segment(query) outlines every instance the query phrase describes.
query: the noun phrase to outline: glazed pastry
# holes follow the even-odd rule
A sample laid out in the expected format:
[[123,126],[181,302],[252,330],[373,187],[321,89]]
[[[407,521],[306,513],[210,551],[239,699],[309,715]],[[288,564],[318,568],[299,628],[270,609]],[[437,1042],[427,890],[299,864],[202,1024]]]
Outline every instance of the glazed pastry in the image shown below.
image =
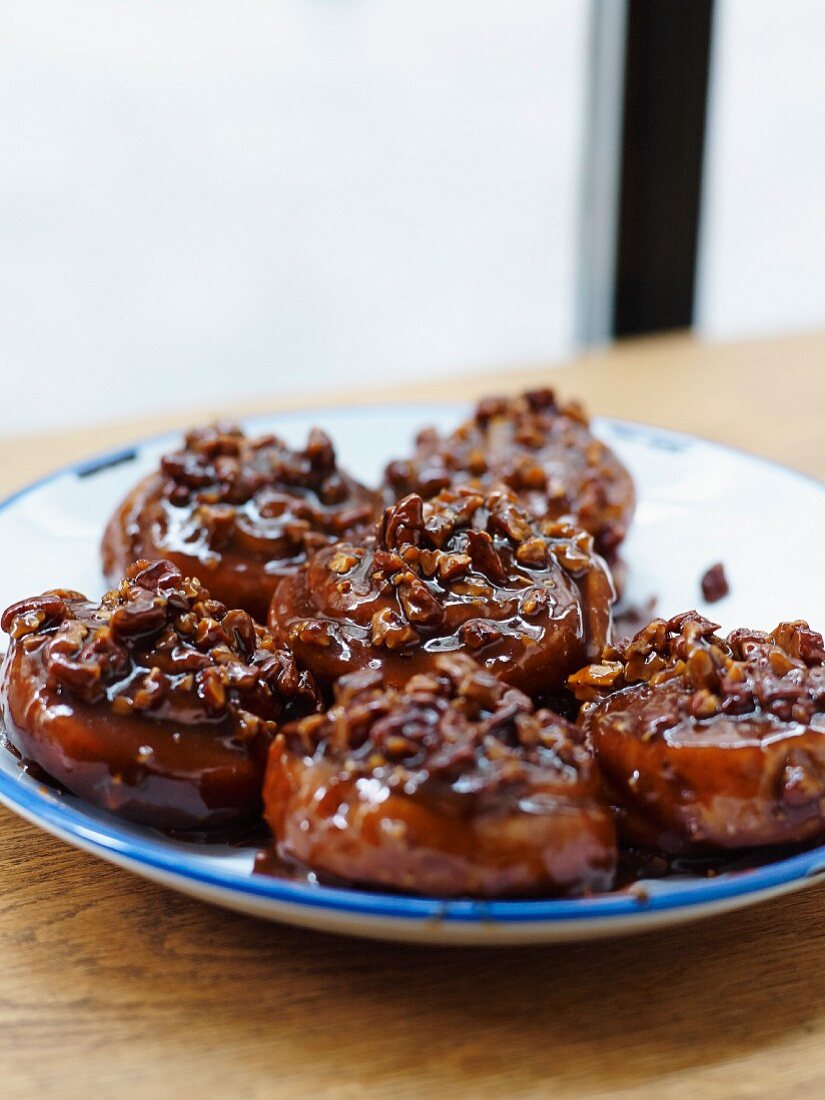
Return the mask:
[[273,435],[250,439],[239,428],[217,425],[188,433],[182,449],[162,457],[159,470],[141,481],[119,507],[107,526],[102,545],[104,570],[111,584],[124,573],[127,566],[138,558],[163,558],[173,561],[185,575],[198,577],[216,598],[234,608],[242,608],[264,623],[276,580],[295,571],[315,549],[364,530],[374,521],[375,495],[338,468],[332,443],[324,433],[314,428],[304,451],[294,451]]
[[128,568],[125,580],[96,604],[77,592],[57,590],[12,605],[2,616],[2,627],[12,638],[0,675],[0,701],[8,738],[26,761],[32,761],[74,794],[105,809],[153,826],[182,828],[220,826],[253,819],[260,814],[264,759],[278,723],[319,709],[312,677],[297,670],[293,657],[243,610],[228,610],[210,596],[197,579],[185,579],[172,563],[139,561]]
[[771,634],[738,629],[723,639],[715,635],[716,626],[692,611],[665,622],[659,618],[638,633],[633,641],[607,648],[601,662],[577,672],[570,681],[580,699],[587,701],[580,717],[607,782],[623,812],[625,830],[633,840],[675,852],[718,848],[727,849],[805,841],[825,835],[825,656],[822,637],[803,622],[782,623]]
[[488,490],[503,484],[515,493],[533,517],[553,519],[572,515],[580,526],[594,536],[596,549],[613,565],[616,549],[625,537],[635,506],[633,479],[613,452],[591,434],[586,416],[577,404],[559,405],[552,390],[543,389],[512,398],[490,398],[480,402],[472,418],[444,437],[431,428],[420,432],[412,458],[392,462],[386,467],[384,493],[387,504],[414,491],[427,499],[450,487],[465,483]]
[[591,536],[565,522],[532,520],[509,492],[502,490],[485,495],[469,488],[447,489],[428,502],[413,494],[387,509],[374,536],[325,548],[275,589],[269,623],[318,679],[327,684],[363,667],[380,668],[388,684],[399,685],[416,673],[429,671],[439,654],[464,650],[500,678],[530,694],[549,692],[563,685],[568,674],[598,654],[609,637],[614,593],[608,567],[593,550]]
[[384,686],[379,671],[365,670],[340,681],[332,710],[288,725],[272,744],[265,780],[265,813],[281,858],[354,883],[434,895],[492,897],[520,894],[573,894],[610,889],[617,860],[614,822],[602,795],[594,766],[574,727],[550,711],[536,711],[525,694],[503,684],[463,654],[435,657],[429,672],[414,676],[402,689]]

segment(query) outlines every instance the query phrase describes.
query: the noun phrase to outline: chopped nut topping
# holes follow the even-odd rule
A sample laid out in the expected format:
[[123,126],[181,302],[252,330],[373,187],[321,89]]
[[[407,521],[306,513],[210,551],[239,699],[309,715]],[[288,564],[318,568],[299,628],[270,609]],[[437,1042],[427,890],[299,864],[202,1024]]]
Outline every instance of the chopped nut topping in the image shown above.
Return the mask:
[[69,599],[76,598],[79,594],[68,591],[51,591],[41,596],[19,601],[5,610],[0,621],[0,626],[16,640],[24,636],[58,624],[66,617],[68,610],[64,597]]
[[589,665],[571,676],[568,681],[571,687],[575,688],[583,685],[588,687],[603,688],[610,688],[617,684],[623,672],[623,665],[619,662],[605,662],[605,663]]
[[436,658],[432,672],[412,676],[403,689],[387,688],[372,669],[341,678],[335,689],[335,705],[323,716],[316,714],[285,727],[284,736],[298,754],[323,754],[337,759],[351,776],[385,770],[388,780],[394,772],[403,780],[407,791],[435,775],[452,781],[461,776],[476,775],[473,790],[490,790],[522,780],[525,768],[536,764],[568,774],[573,767],[583,776],[592,776],[592,765],[577,730],[555,713],[534,709],[528,696],[502,683],[468,657],[457,654]]
[[358,557],[354,552],[341,550],[336,553],[331,559],[329,563],[330,570],[340,575],[349,572],[358,562]]
[[516,553],[517,560],[523,564],[540,567],[546,564],[548,556],[548,549],[544,540],[537,536],[526,538],[519,546]]
[[613,453],[590,434],[588,421],[579,404],[560,404],[552,390],[546,389],[511,398],[487,398],[478,404],[474,417],[443,438],[435,429],[423,430],[416,439],[416,452],[411,458],[390,463],[385,470],[386,498],[397,500],[412,492],[428,499],[448,488],[465,484],[487,491],[504,485],[511,490],[535,517],[571,514],[595,537],[598,551],[613,555],[625,534],[633,512],[634,492],[630,476]]
[[373,519],[374,503],[368,491],[339,470],[331,440],[318,428],[311,429],[305,450],[291,450],[283,440],[271,435],[251,439],[237,426],[218,424],[187,433],[182,450],[162,456],[160,468],[164,483],[162,492],[175,507],[192,509],[187,528],[189,539],[199,538],[215,553],[237,544],[244,552],[270,558],[289,557],[302,548],[309,551],[344,535],[365,530]]
[[[592,537],[568,520],[533,520],[510,490],[499,488],[486,494],[461,486],[426,501],[414,493],[388,508],[373,537],[327,548],[306,564],[295,578],[285,578],[273,599],[270,621],[320,679],[330,684],[346,672],[374,660],[395,683],[407,674],[411,661],[426,666],[436,654],[468,648],[475,652],[497,644],[497,651],[484,654],[501,677],[530,691],[557,687],[586,655],[599,649],[608,635],[614,591],[604,561],[592,551]],[[417,648],[417,654],[404,652],[398,661],[391,654]],[[346,588],[337,578],[347,576]]]
[[[743,715],[765,712],[781,720],[810,724],[816,715],[825,712],[825,650],[821,636],[802,621],[782,623],[771,633],[735,629],[725,640],[714,633],[718,627],[694,611],[678,615],[669,620],[655,619],[629,642],[606,647],[603,662],[585,667],[567,680],[579,700],[591,703],[636,683],[680,691],[684,697],[685,713],[696,719],[708,719],[718,714]],[[678,718],[678,709],[671,714],[671,720]]]
[[[315,710],[320,702],[310,674],[297,670],[293,655],[241,610],[228,611],[195,580],[184,578],[172,563],[138,561],[129,567],[125,579],[96,605],[76,592],[51,593],[15,604],[3,616],[3,626],[17,631],[13,644],[19,639],[33,659],[42,661],[43,673],[50,687],[88,704],[103,704],[107,699],[115,714],[139,712],[158,718],[175,717],[183,705],[189,714],[196,713],[198,700],[209,719],[247,711],[266,723]],[[278,675],[270,674],[274,663]]]
[[373,645],[386,647],[387,649],[396,650],[408,645],[414,645],[419,641],[419,637],[415,630],[403,621],[400,616],[389,609],[384,609],[373,616],[371,626],[371,640]]
[[472,564],[472,559],[468,553],[442,553],[434,552],[437,557],[437,568],[439,579],[443,582],[448,583],[466,575]]
[[716,563],[705,572],[701,579],[701,589],[706,602],[716,602],[726,596],[730,590],[723,563]]
[[462,626],[460,630],[460,637],[464,644],[472,650],[478,650],[490,643],[496,641],[500,637],[501,631],[496,623],[483,620],[472,620]]

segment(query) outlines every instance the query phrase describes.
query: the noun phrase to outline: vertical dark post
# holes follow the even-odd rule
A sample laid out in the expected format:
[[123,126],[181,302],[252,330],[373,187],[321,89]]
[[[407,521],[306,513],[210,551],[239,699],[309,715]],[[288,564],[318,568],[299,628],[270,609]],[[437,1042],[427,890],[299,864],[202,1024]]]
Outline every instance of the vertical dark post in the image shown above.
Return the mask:
[[617,336],[688,326],[692,323],[713,0],[629,0],[627,26],[619,219],[613,327]]

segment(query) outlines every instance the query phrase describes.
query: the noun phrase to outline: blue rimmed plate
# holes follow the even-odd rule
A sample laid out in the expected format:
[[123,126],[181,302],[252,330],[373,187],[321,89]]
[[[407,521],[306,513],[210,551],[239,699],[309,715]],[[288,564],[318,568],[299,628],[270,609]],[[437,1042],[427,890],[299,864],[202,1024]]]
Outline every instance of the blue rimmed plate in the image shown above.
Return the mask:
[[[481,902],[415,898],[294,882],[253,873],[254,853],[248,849],[179,841],[119,820],[40,784],[8,753],[0,752],[0,801],[30,821],[74,845],[184,893],[251,914],[313,928],[381,938],[442,943],[499,944],[572,940],[638,931],[740,907],[806,886],[825,873],[825,846],[759,866],[729,870],[712,878],[685,876],[641,882],[629,891],[584,899]],[[782,618],[808,618],[821,629],[825,620],[825,572],[821,568],[821,549],[825,542],[825,486],[760,459],[685,435],[623,422],[596,421],[596,432],[618,452],[636,478],[640,508],[624,554],[632,567],[626,600],[641,603],[655,595],[660,609],[667,614],[697,606],[726,629],[739,625],[771,628]],[[97,557],[102,527],[116,503],[176,437],[146,441],[50,476],[0,504],[0,606],[50,587],[69,587],[97,596],[104,588]],[[322,410],[315,414],[259,418],[249,424],[256,430],[275,430],[297,444],[315,422],[328,429],[336,442],[342,463],[364,480],[376,480],[386,460],[402,452],[424,422],[449,427],[465,410],[454,406]],[[713,606],[703,606],[698,582],[706,567],[723,560],[731,583],[731,595]]]

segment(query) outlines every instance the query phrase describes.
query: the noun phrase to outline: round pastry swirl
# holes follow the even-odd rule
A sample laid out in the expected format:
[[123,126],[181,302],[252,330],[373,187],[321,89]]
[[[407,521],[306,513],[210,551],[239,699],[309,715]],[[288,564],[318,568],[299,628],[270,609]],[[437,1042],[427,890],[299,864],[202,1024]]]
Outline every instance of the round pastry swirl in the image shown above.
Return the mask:
[[569,680],[579,698],[586,701],[581,718],[605,777],[626,815],[625,825],[633,839],[677,852],[697,848],[736,848],[804,841],[825,834],[825,651],[822,637],[803,622],[783,622],[771,633],[739,629],[722,639],[715,634],[717,626],[691,611],[667,621],[656,619],[632,640],[606,648],[602,661],[574,674]]
[[185,575],[197,576],[227,606],[244,609],[263,623],[276,579],[295,570],[316,549],[369,527],[375,516],[375,495],[338,468],[332,443],[322,431],[313,428],[304,451],[293,450],[273,435],[250,439],[237,427],[218,425],[189,432],[181,450],[162,456],[159,470],[140,482],[122,503],[107,526],[102,545],[104,569],[110,581],[122,575],[129,563],[139,558],[163,558],[174,561]]
[[391,462],[385,470],[385,496],[389,502],[414,491],[426,499],[448,488],[463,483],[486,489],[504,485],[513,491],[532,515],[541,518],[575,517],[577,523],[594,536],[596,548],[611,562],[628,529],[635,506],[635,492],[630,474],[611,450],[591,434],[585,414],[578,404],[559,404],[552,389],[543,389],[512,398],[489,398],[479,403],[473,416],[444,438],[433,429],[423,430],[417,438],[415,453],[408,459]]
[[579,893],[610,888],[617,860],[614,822],[601,792],[593,763],[574,727],[552,712],[534,709],[526,695],[503,684],[463,654],[436,657],[430,672],[413,676],[403,688],[386,687],[378,670],[364,670],[340,681],[333,707],[327,712],[287,725],[271,747],[264,788],[265,810],[280,857],[361,884],[443,896],[499,896],[529,893]]
[[550,691],[562,684],[569,673],[599,653],[609,636],[614,593],[608,567],[593,551],[591,536],[568,523],[532,520],[509,491],[499,490],[486,495],[471,488],[447,489],[426,503],[415,493],[387,509],[374,537],[323,549],[295,574],[278,583],[270,610],[270,625],[322,682],[329,683],[364,666],[381,669],[388,683],[399,684],[417,672],[428,670],[439,653],[465,650],[497,676],[531,694]]
[[194,579],[185,579],[172,563],[140,561],[129,567],[125,580],[96,604],[77,592],[57,590],[14,604],[3,613],[2,626],[13,639],[0,674],[0,695],[7,736],[26,760],[35,762],[71,792],[106,809],[160,827],[201,827],[233,823],[259,815],[265,755],[279,722],[312,712],[320,705],[311,676],[297,669],[293,656],[243,610],[227,610]]

